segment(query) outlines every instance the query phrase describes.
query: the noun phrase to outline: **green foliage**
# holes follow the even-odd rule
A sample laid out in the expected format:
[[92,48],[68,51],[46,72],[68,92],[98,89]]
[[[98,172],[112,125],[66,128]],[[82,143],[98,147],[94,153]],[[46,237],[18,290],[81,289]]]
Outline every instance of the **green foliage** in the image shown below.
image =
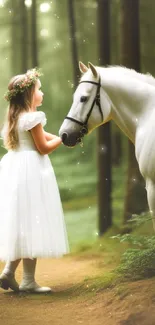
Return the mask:
[[120,266],[116,270],[119,274],[123,275],[124,279],[132,280],[136,280],[150,277],[155,276],[155,246],[154,248],[144,249],[128,249],[123,255]]
[[119,235],[113,236],[110,238],[115,239],[119,239],[121,243],[126,242],[130,243],[131,245],[135,245],[142,248],[143,249],[153,249],[154,246],[155,248],[155,236],[151,236],[138,235],[138,236],[130,234],[126,234],[124,235]]
[[[122,243],[128,242],[130,244],[130,248],[125,251],[122,256],[120,265],[117,267],[116,272],[121,275],[125,279],[136,280],[151,277],[155,275],[155,235],[151,236],[150,235],[130,234],[120,235],[110,237],[113,239],[118,239]],[[150,220],[149,216],[145,214],[141,216],[134,216],[129,223],[133,222],[134,226],[140,227],[144,222],[146,227],[146,221]]]
[[146,213],[141,213],[140,215],[134,214],[133,214],[131,219],[127,221],[129,222],[128,223],[132,226],[132,229],[135,229],[135,227],[138,227],[144,224],[146,225],[146,221],[147,222],[153,219],[151,218],[150,214]]

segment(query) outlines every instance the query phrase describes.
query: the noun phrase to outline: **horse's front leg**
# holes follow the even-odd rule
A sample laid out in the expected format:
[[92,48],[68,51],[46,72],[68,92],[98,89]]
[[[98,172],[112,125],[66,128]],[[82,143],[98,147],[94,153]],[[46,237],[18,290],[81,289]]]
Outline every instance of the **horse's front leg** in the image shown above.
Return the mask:
[[148,203],[150,211],[152,218],[154,231],[155,229],[155,181],[150,180],[152,179],[147,179],[146,182],[146,187],[147,193]]

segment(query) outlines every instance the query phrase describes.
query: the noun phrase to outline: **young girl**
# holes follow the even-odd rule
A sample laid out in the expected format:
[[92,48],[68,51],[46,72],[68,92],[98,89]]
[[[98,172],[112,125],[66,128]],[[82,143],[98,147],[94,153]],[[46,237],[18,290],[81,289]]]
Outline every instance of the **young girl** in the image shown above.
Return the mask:
[[[4,290],[10,288],[15,291],[27,291],[39,293],[52,291],[47,287],[40,287],[35,281],[35,270],[37,258],[48,257],[57,257],[68,252],[68,244],[64,219],[58,188],[54,172],[49,159],[48,154],[60,146],[61,140],[59,137],[44,131],[44,127],[46,123],[46,118],[45,113],[41,111],[37,111],[37,107],[42,104],[43,96],[41,89],[40,74],[36,69],[31,69],[26,74],[14,76],[9,83],[6,98],[9,102],[9,106],[7,115],[7,119],[2,131],[2,135],[5,147],[9,151],[3,157],[0,163],[0,260],[7,262],[0,277],[0,285]],[[21,259],[23,259],[23,278],[20,287],[15,279],[15,271]]]

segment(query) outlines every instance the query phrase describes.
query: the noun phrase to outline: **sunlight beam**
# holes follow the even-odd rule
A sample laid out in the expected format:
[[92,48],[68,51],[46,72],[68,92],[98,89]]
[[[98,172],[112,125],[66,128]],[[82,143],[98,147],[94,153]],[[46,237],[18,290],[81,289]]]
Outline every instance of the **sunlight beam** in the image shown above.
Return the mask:
[[47,2],[45,2],[41,4],[40,7],[40,11],[43,13],[45,13],[49,11],[50,9],[50,4]]

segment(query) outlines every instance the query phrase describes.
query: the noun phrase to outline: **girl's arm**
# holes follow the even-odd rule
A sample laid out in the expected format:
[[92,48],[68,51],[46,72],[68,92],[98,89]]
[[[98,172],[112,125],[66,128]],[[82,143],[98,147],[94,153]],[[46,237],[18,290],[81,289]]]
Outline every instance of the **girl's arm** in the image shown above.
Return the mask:
[[43,128],[41,124],[39,124],[30,130],[30,131],[37,149],[41,154],[47,154],[53,151],[58,147],[59,147],[62,142],[61,138],[57,136],[54,136],[54,138],[50,140],[47,140]]
[[52,140],[56,137],[56,135],[49,133],[45,131],[44,132],[44,133],[46,140],[49,140],[47,141]]

